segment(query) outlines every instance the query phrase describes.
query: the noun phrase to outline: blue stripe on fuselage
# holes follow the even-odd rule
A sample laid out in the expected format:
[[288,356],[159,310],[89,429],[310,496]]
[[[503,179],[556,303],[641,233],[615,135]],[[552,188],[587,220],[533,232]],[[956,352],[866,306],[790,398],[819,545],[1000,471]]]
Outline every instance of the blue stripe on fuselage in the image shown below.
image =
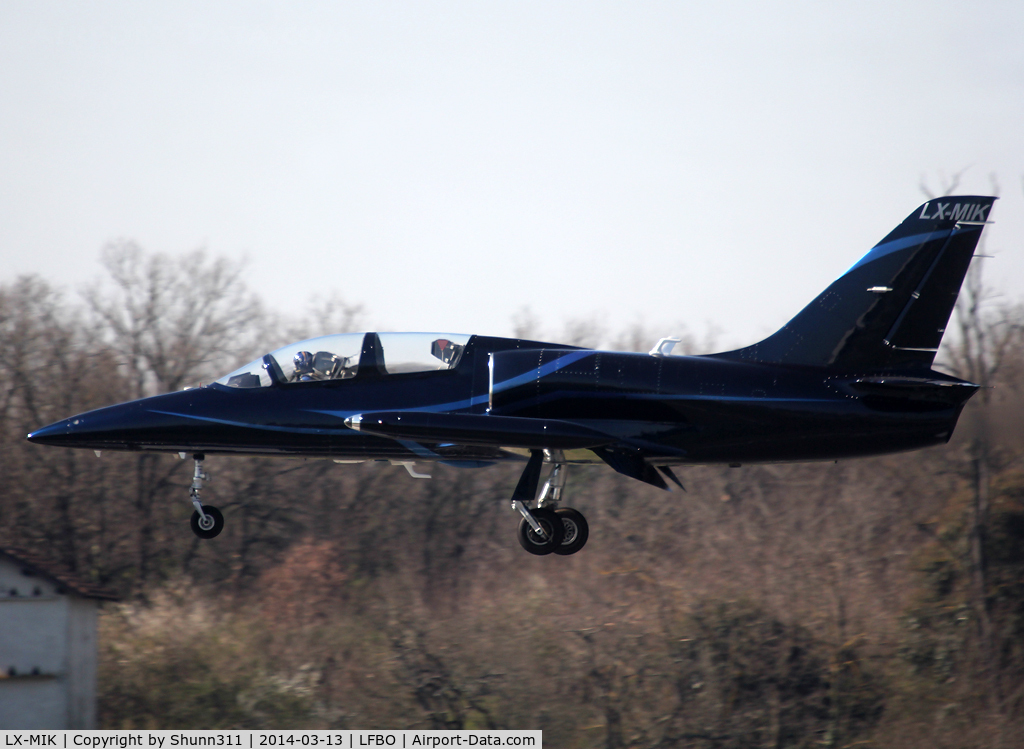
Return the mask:
[[949,235],[949,230],[922,233],[898,239],[885,243],[878,244],[846,272],[848,273],[861,266],[897,251],[913,246],[923,244],[934,239]]
[[586,349],[578,351],[573,351],[536,369],[532,369],[522,374],[493,385],[494,392],[499,392],[517,387],[533,380],[538,379],[598,352],[592,349]]
[[[396,410],[412,412],[422,412],[443,413],[461,410],[489,402],[489,393],[457,401],[420,406],[390,409],[331,410],[327,409],[305,409],[311,412],[333,416],[343,419],[353,415],[375,410]],[[510,389],[547,375],[595,353],[595,350],[588,349],[571,352],[537,368],[494,385],[495,392]]]

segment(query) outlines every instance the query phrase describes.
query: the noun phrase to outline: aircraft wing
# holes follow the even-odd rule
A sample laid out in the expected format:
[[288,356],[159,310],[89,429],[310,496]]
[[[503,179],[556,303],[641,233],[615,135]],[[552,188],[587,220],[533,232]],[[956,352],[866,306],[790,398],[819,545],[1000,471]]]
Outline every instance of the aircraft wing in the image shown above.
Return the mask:
[[611,444],[617,441],[617,437],[570,422],[551,419],[499,416],[483,414],[463,414],[399,411],[380,411],[354,415],[345,420],[345,424],[354,430],[389,438],[431,442],[451,442],[470,445],[486,445],[538,449],[582,449]]

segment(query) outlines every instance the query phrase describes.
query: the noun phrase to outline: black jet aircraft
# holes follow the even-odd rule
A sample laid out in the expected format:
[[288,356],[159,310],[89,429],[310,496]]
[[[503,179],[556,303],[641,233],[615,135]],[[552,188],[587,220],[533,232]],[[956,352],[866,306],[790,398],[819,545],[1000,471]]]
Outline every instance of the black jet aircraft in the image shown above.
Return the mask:
[[[375,460],[403,464],[414,477],[416,461],[475,468],[503,461],[526,462],[511,503],[520,514],[519,541],[532,554],[574,554],[586,544],[589,526],[579,511],[560,506],[568,464],[603,462],[618,472],[663,489],[679,482],[672,468],[685,465],[834,460],[915,449],[948,442],[964,404],[979,386],[933,370],[932,363],[995,197],[962,196],[926,201],[778,332],[749,347],[701,357],[672,355],[673,338],[662,339],[648,354],[604,351],[534,341],[472,335],[370,332],[317,337],[273,351],[208,385],[97,409],[54,423],[27,436],[34,443],[89,449],[167,452],[194,458],[192,529],[203,539],[218,535],[225,524],[220,511],[200,501],[204,456],[233,454],[333,459],[341,463]],[[537,496],[544,462],[552,468]]]

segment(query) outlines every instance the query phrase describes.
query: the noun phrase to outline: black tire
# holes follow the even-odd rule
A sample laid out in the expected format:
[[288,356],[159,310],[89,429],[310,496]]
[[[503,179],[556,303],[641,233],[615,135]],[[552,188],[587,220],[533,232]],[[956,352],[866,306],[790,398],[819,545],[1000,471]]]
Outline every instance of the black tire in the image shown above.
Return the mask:
[[564,534],[564,527],[560,518],[551,510],[544,508],[530,510],[549,538],[544,539],[534,532],[532,528],[525,518],[520,521],[518,532],[518,538],[521,545],[527,552],[536,555],[546,555],[552,553],[561,545]]
[[564,527],[563,539],[561,544],[552,552],[559,555],[571,555],[581,550],[587,542],[589,535],[589,525],[582,513],[572,508],[560,508],[554,511],[556,516],[561,519]]
[[193,531],[199,538],[208,539],[212,539],[221,533],[224,527],[224,519],[222,514],[216,507],[212,506],[203,505],[203,512],[212,523],[208,528],[202,527],[201,517],[198,511],[194,511],[191,520],[191,527]]

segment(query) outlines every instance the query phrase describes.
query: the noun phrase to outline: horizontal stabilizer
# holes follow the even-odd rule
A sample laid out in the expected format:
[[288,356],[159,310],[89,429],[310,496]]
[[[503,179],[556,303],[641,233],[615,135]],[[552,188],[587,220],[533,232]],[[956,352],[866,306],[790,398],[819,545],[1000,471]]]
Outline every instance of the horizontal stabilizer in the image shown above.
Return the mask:
[[932,402],[953,406],[966,402],[979,388],[977,384],[956,380],[943,380],[913,377],[881,376],[877,377],[862,377],[836,382],[845,390],[857,396],[870,396]]
[[576,449],[591,448],[616,442],[616,437],[573,423],[559,420],[472,414],[397,411],[393,412],[373,412],[352,416],[345,420],[346,426],[358,431],[385,437],[430,442],[451,442],[470,445],[499,445],[509,447],[540,449]]

